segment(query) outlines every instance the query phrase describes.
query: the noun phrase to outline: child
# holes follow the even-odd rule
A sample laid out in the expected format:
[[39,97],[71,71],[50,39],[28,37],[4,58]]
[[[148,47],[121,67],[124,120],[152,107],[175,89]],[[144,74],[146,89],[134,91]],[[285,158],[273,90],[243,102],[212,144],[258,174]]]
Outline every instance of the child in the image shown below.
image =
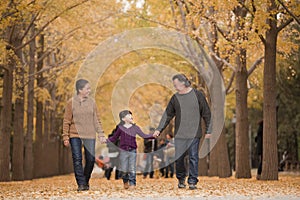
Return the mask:
[[116,131],[115,134],[107,139],[107,142],[114,142],[120,138],[119,149],[120,147],[120,170],[123,174],[122,175],[124,186],[125,189],[134,189],[136,185],[136,151],[137,147],[136,140],[136,134],[144,138],[154,139],[153,135],[148,135],[143,133],[139,127],[133,123],[132,113],[128,110],[124,110],[119,113],[120,122]]

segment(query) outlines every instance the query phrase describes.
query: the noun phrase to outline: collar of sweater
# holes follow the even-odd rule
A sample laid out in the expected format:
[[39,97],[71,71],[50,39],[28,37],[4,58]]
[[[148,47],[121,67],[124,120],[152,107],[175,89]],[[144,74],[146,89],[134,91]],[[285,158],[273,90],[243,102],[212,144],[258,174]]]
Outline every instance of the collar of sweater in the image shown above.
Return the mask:
[[80,95],[75,95],[74,98],[74,100],[80,103],[85,101],[89,98],[88,97],[84,97],[82,100],[79,96]]

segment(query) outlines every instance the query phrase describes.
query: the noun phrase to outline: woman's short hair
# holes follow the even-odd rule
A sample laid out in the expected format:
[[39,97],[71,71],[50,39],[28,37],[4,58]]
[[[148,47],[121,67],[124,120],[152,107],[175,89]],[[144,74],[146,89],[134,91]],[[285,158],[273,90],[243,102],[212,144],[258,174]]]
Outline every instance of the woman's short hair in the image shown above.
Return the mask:
[[188,87],[191,86],[191,83],[188,79],[184,74],[177,74],[173,76],[172,80],[175,81],[173,80],[178,79],[178,81],[183,82],[187,88]]
[[87,80],[83,79],[80,79],[76,81],[76,90],[78,95],[80,89],[81,91],[85,86],[85,85],[89,83]]

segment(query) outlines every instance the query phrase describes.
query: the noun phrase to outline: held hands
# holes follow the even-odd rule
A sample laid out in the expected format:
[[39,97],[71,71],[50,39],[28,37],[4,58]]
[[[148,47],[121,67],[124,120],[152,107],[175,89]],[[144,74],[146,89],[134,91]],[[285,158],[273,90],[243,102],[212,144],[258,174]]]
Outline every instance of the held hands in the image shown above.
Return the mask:
[[160,134],[160,131],[156,130],[153,135],[153,137],[157,138]]
[[206,133],[205,135],[205,139],[210,139],[211,138],[211,134]]
[[102,144],[106,143],[106,138],[103,136],[98,136],[100,144]]

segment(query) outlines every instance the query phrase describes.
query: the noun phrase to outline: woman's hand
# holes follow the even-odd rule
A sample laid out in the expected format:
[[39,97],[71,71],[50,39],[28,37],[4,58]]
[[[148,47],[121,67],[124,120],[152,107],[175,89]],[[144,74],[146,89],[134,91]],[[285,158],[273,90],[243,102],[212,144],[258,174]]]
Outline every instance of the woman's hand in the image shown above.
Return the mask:
[[69,140],[64,140],[63,143],[64,141],[64,146],[67,147],[71,146],[70,145],[70,144]]

